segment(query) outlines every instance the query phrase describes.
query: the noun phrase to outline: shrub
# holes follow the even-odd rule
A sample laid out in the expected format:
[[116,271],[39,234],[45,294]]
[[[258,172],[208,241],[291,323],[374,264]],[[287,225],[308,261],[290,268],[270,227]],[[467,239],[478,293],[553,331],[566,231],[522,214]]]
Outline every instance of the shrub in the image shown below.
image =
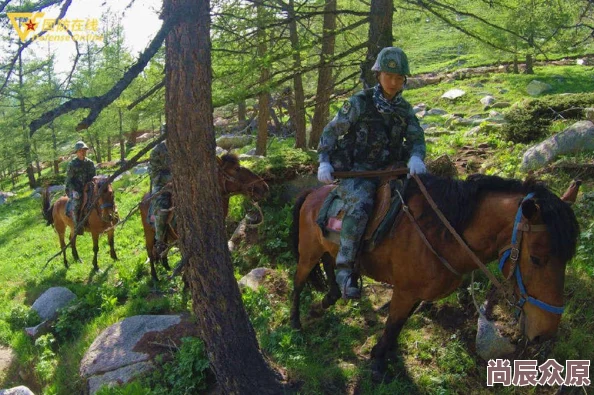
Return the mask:
[[590,107],[594,104],[594,93],[581,93],[583,94],[559,95],[551,96],[540,99],[530,99],[525,101],[505,114],[506,122],[502,129],[502,134],[504,139],[518,143],[524,143],[539,140],[546,136],[552,121],[560,119],[581,119],[583,116],[583,108]]

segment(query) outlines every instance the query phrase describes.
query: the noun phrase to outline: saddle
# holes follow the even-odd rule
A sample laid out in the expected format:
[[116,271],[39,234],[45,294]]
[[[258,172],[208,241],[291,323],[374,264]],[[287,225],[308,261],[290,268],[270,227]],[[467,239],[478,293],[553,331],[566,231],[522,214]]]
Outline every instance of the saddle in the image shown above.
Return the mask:
[[[373,250],[383,239],[397,222],[399,222],[402,214],[401,209],[402,203],[398,193],[403,196],[409,180],[405,179],[404,181],[398,180],[389,180],[383,181],[378,187],[376,191],[375,201],[373,211],[365,230],[363,237],[362,249],[369,252]],[[344,204],[336,192],[335,187],[326,198],[318,215],[317,222],[321,229],[325,238],[335,244],[339,244],[342,225],[342,219],[345,213]]]
[[[83,191],[82,202],[79,208],[79,212],[77,214],[77,218],[82,219],[92,208],[91,204],[93,200],[94,193],[97,189],[95,183],[92,181],[86,184]],[[66,210],[67,216],[72,219],[72,215],[74,210],[72,199],[69,199],[66,205]],[[85,222],[85,226],[87,225],[88,219]]]

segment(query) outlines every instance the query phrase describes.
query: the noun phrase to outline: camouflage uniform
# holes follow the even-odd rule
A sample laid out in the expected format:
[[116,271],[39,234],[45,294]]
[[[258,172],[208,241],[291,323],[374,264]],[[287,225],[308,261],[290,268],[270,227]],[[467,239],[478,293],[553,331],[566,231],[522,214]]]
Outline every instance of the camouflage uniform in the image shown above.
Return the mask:
[[[401,97],[397,112],[390,114],[380,114],[375,108],[372,97],[372,88],[356,94],[347,101],[335,117],[323,130],[318,149],[319,162],[330,162],[336,171],[366,171],[383,169],[400,161],[406,161],[410,155],[418,155],[422,160],[425,156],[425,146],[424,133],[409,103]],[[346,211],[343,219],[339,251],[336,261],[338,270],[345,266],[351,267],[356,257],[361,238],[373,209],[375,193],[379,182],[378,178],[351,178],[341,180],[337,188],[337,194],[344,202]]]
[[[70,161],[68,165],[65,186],[67,195],[72,203],[72,216],[75,227],[78,227],[78,219],[83,198],[84,186],[93,179],[96,174],[96,170],[93,161],[87,158],[82,160],[77,157]],[[83,148],[88,149],[84,143],[78,142],[75,147],[76,150]],[[79,230],[79,234],[82,233],[82,228]]]
[[[160,191],[171,181],[172,177],[170,169],[170,159],[165,140],[154,147],[150,154],[150,166],[151,192],[152,196]],[[165,238],[167,221],[169,214],[168,210],[172,205],[172,197],[171,192],[167,189],[154,198],[151,202],[149,213],[154,219],[155,227],[155,238],[157,242],[163,243]]]

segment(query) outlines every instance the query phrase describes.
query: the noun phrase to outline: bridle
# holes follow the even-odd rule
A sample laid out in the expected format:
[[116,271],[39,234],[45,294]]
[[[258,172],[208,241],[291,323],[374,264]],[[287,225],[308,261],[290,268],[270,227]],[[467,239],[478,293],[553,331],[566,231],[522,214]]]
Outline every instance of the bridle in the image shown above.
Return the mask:
[[524,222],[522,212],[522,203],[534,197],[534,193],[528,193],[522,200],[517,211],[513,228],[511,242],[500,250],[499,268],[502,273],[505,265],[509,259],[510,265],[508,280],[514,275],[519,289],[520,297],[516,304],[519,309],[522,309],[524,304],[528,302],[550,313],[561,315],[564,310],[564,306],[559,307],[551,305],[533,297],[528,294],[523,281],[520,268],[517,264],[519,259],[523,232],[542,232],[547,230],[546,225],[532,225]]
[[[255,174],[256,179],[248,183],[243,183],[235,177],[228,174],[223,168],[223,166],[219,165],[219,175],[223,180],[222,185],[223,193],[223,197],[228,197],[233,195],[245,193],[251,198],[253,198],[254,192],[255,184],[261,182],[265,182],[262,178]],[[226,181],[240,185],[240,189],[236,191],[229,191],[226,186]]]
[[[102,183],[99,179],[97,182],[93,181],[94,186],[93,191],[98,195],[97,199],[97,203],[95,204],[95,208],[99,217],[100,217],[103,222],[111,223],[115,219],[118,217],[117,210],[114,202],[104,202],[99,205],[99,200],[103,199],[100,193],[101,191],[105,192],[105,187],[104,189]],[[114,215],[110,218],[107,217],[101,214],[104,212],[102,211],[108,208],[114,208]]]

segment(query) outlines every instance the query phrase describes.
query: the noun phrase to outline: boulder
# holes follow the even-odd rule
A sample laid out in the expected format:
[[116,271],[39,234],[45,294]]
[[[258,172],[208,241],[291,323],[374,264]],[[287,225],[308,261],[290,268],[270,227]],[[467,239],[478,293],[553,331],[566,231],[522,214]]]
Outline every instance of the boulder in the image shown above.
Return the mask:
[[433,108],[427,111],[427,115],[443,115],[448,114],[448,112],[442,109],[437,108]]
[[594,122],[594,108],[590,107],[591,108],[585,108],[584,111],[584,115],[586,119],[592,122]]
[[139,375],[150,371],[155,368],[154,358],[158,355],[168,355],[180,345],[182,337],[197,336],[197,326],[186,318],[179,315],[142,315],[127,318],[105,329],[93,342],[83,357],[79,370],[80,375],[86,384],[86,390],[93,395],[98,389],[105,385],[111,386],[124,384],[129,382]]
[[30,389],[24,386],[17,386],[19,387],[14,387],[10,389],[1,389],[0,391],[0,395],[35,395]]
[[36,311],[42,320],[50,320],[56,318],[57,314],[57,310],[66,306],[74,299],[76,298],[76,295],[66,288],[62,287],[52,287],[45,291],[32,305],[32,309]]
[[477,326],[476,345],[477,354],[486,361],[498,358],[511,354],[515,351],[515,347],[508,338],[502,336],[493,322],[487,320],[487,319],[483,314],[479,314]]
[[552,86],[546,83],[537,80],[533,80],[527,85],[526,90],[529,95],[533,96],[537,96],[548,91],[552,90]]
[[528,149],[524,154],[521,166],[521,170],[526,171],[540,168],[554,160],[559,155],[594,150],[594,123],[590,121],[580,121],[575,123],[563,131]]
[[419,103],[413,107],[413,110],[415,114],[420,112],[426,110],[427,105],[424,103]]
[[441,98],[450,100],[454,100],[463,96],[467,93],[463,90],[455,88],[456,89],[453,89],[449,90],[442,95]]
[[496,102],[492,104],[491,104],[490,108],[506,108],[511,106],[511,103],[501,101],[503,102]]
[[487,108],[493,104],[496,100],[493,96],[489,95],[487,95],[480,99],[481,105],[482,103],[484,107]]
[[137,166],[133,168],[133,173],[137,175],[140,175],[148,173],[148,166]]
[[228,150],[235,148],[240,148],[246,146],[252,142],[252,137],[245,135],[223,135],[216,139],[216,145],[223,149]]
[[65,185],[53,185],[48,188],[48,192],[53,193],[57,192],[61,192],[65,191]]
[[255,268],[239,280],[238,284],[240,289],[248,287],[253,290],[257,290],[263,283],[266,277],[271,273],[272,269],[266,268]]

